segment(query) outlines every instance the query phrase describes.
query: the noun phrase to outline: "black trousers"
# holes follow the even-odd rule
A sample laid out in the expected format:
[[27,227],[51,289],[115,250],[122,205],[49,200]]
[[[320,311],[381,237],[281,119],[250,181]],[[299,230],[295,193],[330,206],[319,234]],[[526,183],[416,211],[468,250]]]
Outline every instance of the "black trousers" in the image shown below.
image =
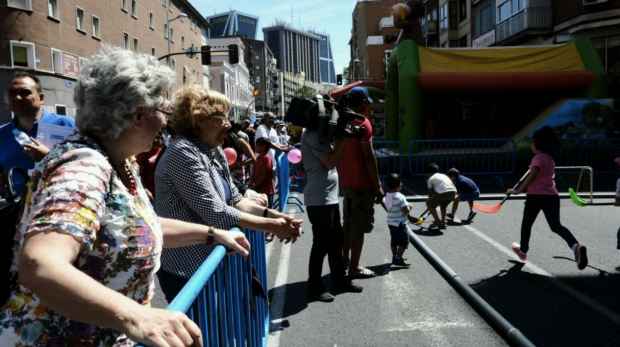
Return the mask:
[[521,251],[525,253],[529,250],[529,242],[531,234],[531,229],[540,211],[542,210],[551,229],[554,232],[564,239],[567,243],[569,247],[571,247],[578,242],[569,230],[560,223],[560,201],[558,195],[527,195],[523,216],[521,231]]
[[309,219],[312,225],[313,239],[309,262],[309,290],[314,291],[324,290],[322,279],[322,271],[324,258],[327,254],[331,274],[334,285],[338,285],[344,282],[345,274],[345,270],[343,264],[342,247],[344,240],[343,232],[340,217],[339,204],[322,206],[308,206],[307,209]]
[[[176,275],[160,269],[157,273],[161,289],[165,296],[167,302],[171,303],[174,299],[187,283],[189,280],[180,276]],[[198,316],[198,310],[197,299],[190,308],[193,312],[195,322],[199,323]]]

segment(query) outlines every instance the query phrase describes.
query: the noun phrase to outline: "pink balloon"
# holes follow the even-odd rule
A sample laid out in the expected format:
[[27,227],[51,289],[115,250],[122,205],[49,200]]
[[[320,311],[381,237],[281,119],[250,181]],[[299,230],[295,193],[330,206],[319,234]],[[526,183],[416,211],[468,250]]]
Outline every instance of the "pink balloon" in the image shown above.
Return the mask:
[[225,148],[224,151],[227,161],[228,165],[229,166],[233,165],[236,161],[237,159],[237,155],[236,151],[232,148]]
[[298,149],[293,149],[288,152],[287,157],[291,163],[296,164],[300,162],[302,158],[301,153],[302,152]]

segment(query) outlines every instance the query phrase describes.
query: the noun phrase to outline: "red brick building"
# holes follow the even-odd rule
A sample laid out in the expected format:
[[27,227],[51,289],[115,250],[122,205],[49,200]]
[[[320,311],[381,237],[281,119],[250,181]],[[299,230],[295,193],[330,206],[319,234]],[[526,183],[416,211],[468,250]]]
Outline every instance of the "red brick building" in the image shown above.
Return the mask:
[[369,0],[363,1],[359,0],[356,5],[352,15],[352,26],[351,39],[349,43],[350,47],[350,61],[349,65],[350,83],[360,80],[385,80],[386,63],[394,44],[383,44],[383,35],[393,35],[398,33],[398,29],[394,27],[390,12],[391,6],[403,2],[399,0]]

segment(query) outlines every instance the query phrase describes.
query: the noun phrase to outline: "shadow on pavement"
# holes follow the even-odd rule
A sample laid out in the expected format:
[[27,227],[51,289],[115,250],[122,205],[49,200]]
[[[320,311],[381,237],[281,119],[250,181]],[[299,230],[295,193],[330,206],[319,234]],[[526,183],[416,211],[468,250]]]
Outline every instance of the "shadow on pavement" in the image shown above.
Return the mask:
[[431,229],[423,227],[418,227],[417,231],[412,228],[411,229],[416,235],[423,236],[433,237],[438,236],[442,236],[445,234],[439,229]]
[[[522,270],[525,264],[514,260],[509,260],[512,266],[506,270],[502,270],[497,274],[470,285],[478,294],[537,346],[619,346],[620,332],[618,324],[601,312],[583,302],[590,299],[606,309],[613,311],[616,318],[620,318],[620,296],[618,292],[620,285],[620,274],[613,274],[597,269],[599,275],[591,276],[563,276],[551,278]],[[554,283],[563,284],[577,291],[576,294],[569,294]],[[553,257],[557,259],[575,261],[572,259],[561,257]],[[579,273],[575,266],[575,273]]]

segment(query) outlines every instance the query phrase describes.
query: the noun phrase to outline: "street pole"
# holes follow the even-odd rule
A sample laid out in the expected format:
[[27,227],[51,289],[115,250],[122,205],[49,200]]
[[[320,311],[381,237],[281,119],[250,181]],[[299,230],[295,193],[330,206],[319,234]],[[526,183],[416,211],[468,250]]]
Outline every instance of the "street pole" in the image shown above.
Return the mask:
[[171,67],[171,61],[170,57],[171,51],[170,22],[174,21],[175,20],[188,17],[188,15],[182,12],[177,15],[178,16],[172,19],[169,19],[169,12],[170,11],[166,10],[166,15],[167,23],[166,21],[167,27],[167,37],[168,43],[167,41],[168,48],[168,52],[167,63],[168,67]]

